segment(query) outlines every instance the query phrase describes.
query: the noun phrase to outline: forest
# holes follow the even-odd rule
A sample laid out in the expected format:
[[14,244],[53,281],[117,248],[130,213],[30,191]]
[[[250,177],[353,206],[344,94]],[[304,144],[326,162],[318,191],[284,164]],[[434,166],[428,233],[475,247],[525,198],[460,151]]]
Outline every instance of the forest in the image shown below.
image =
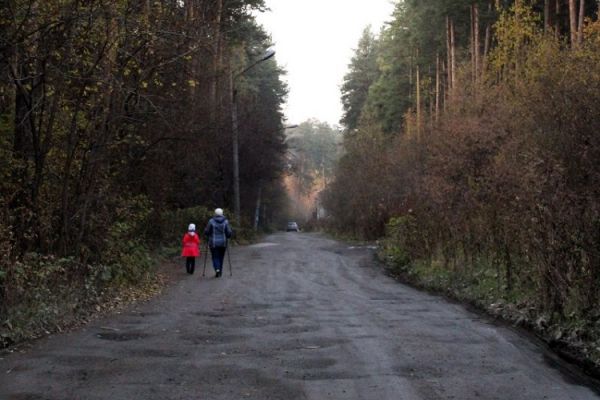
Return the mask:
[[344,153],[324,197],[332,228],[339,233],[381,242],[381,256],[402,279],[464,300],[536,331],[556,348],[569,346],[569,352],[587,359],[600,360],[600,26],[597,1],[573,0],[474,1],[470,0],[408,0],[397,2],[390,22],[377,34],[367,28],[357,46],[341,89],[344,112]]
[[287,130],[286,138],[288,171],[284,179],[285,186],[289,197],[288,214],[294,219],[301,221],[310,228],[316,228],[318,224],[320,204],[320,196],[333,177],[335,165],[341,152],[341,132],[327,123],[311,119]]
[[[249,235],[257,197],[262,191],[269,200],[268,218],[274,219],[286,200],[280,179],[285,167],[282,105],[287,93],[282,70],[273,59],[264,56],[271,43],[268,34],[256,22],[255,13],[264,9],[263,0],[109,0],[70,1],[10,0],[0,2],[0,347],[58,329],[119,295],[119,289],[152,281],[153,256],[162,248],[177,243],[190,221],[202,227],[215,207],[226,208],[240,238]],[[238,195],[240,212],[235,212]]]

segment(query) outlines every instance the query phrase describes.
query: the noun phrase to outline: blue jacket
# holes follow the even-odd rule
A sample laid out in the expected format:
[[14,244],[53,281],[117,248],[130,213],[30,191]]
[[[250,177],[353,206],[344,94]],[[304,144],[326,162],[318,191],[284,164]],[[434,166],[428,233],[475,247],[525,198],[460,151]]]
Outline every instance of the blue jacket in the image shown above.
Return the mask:
[[208,243],[211,248],[220,247],[227,247],[228,240],[232,235],[232,230],[227,219],[223,216],[215,216],[210,219],[204,231],[204,235],[208,238]]

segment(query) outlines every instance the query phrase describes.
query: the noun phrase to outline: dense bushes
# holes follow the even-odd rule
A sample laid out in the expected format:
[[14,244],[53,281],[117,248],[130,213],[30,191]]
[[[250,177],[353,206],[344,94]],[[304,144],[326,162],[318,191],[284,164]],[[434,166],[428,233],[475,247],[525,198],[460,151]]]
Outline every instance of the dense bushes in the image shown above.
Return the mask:
[[[16,258],[10,238],[5,236],[2,241],[2,258],[0,262],[0,286],[2,290],[0,337],[0,347],[28,338],[35,337],[73,323],[87,314],[93,307],[110,300],[123,288],[131,286],[143,286],[152,280],[154,262],[152,258],[147,231],[150,212],[149,204],[143,197],[124,202],[116,211],[117,219],[106,228],[106,232],[91,232],[90,247],[81,248],[81,258],[46,255],[30,252]],[[91,254],[93,248],[97,250],[99,254]]]
[[167,246],[174,246],[179,247],[181,239],[187,228],[188,224],[195,222],[198,232],[202,232],[206,223],[213,214],[213,211],[205,207],[199,206],[183,209],[174,210],[161,213],[157,218],[160,222],[156,233],[160,235],[160,244]]

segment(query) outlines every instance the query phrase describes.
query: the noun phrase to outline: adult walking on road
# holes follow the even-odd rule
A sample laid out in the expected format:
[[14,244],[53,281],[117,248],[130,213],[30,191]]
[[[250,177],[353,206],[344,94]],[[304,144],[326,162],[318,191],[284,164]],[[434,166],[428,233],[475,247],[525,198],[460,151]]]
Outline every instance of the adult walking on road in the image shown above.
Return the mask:
[[195,269],[195,258],[200,256],[200,253],[199,249],[200,245],[200,240],[196,232],[196,227],[194,223],[188,225],[188,232],[184,236],[182,240],[182,251],[181,255],[186,258],[186,270],[188,274],[193,274]]
[[221,277],[222,275],[223,263],[228,243],[228,239],[232,237],[233,232],[226,217],[225,217],[222,209],[218,207],[215,211],[215,215],[210,219],[205,229],[204,234],[208,241],[208,244],[211,252],[213,267],[215,271],[215,277]]

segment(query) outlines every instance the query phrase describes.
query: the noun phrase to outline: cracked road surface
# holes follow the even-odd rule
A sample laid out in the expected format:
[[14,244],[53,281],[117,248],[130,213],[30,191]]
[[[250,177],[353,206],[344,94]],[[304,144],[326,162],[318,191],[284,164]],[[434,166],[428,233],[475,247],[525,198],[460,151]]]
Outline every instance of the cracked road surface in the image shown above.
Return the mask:
[[181,278],[161,296],[149,302],[131,307],[119,314],[96,321],[76,332],[54,336],[37,342],[23,354],[7,355],[0,361],[0,399],[16,400],[175,399],[348,399],[405,400],[536,399],[573,400],[596,399],[600,397],[576,378],[552,367],[542,349],[508,328],[497,326],[457,305],[397,283],[374,264],[371,249],[346,245],[315,234],[280,233],[267,237],[262,244],[232,248],[233,277],[213,278],[214,274],[186,276],[182,262],[180,269]]

